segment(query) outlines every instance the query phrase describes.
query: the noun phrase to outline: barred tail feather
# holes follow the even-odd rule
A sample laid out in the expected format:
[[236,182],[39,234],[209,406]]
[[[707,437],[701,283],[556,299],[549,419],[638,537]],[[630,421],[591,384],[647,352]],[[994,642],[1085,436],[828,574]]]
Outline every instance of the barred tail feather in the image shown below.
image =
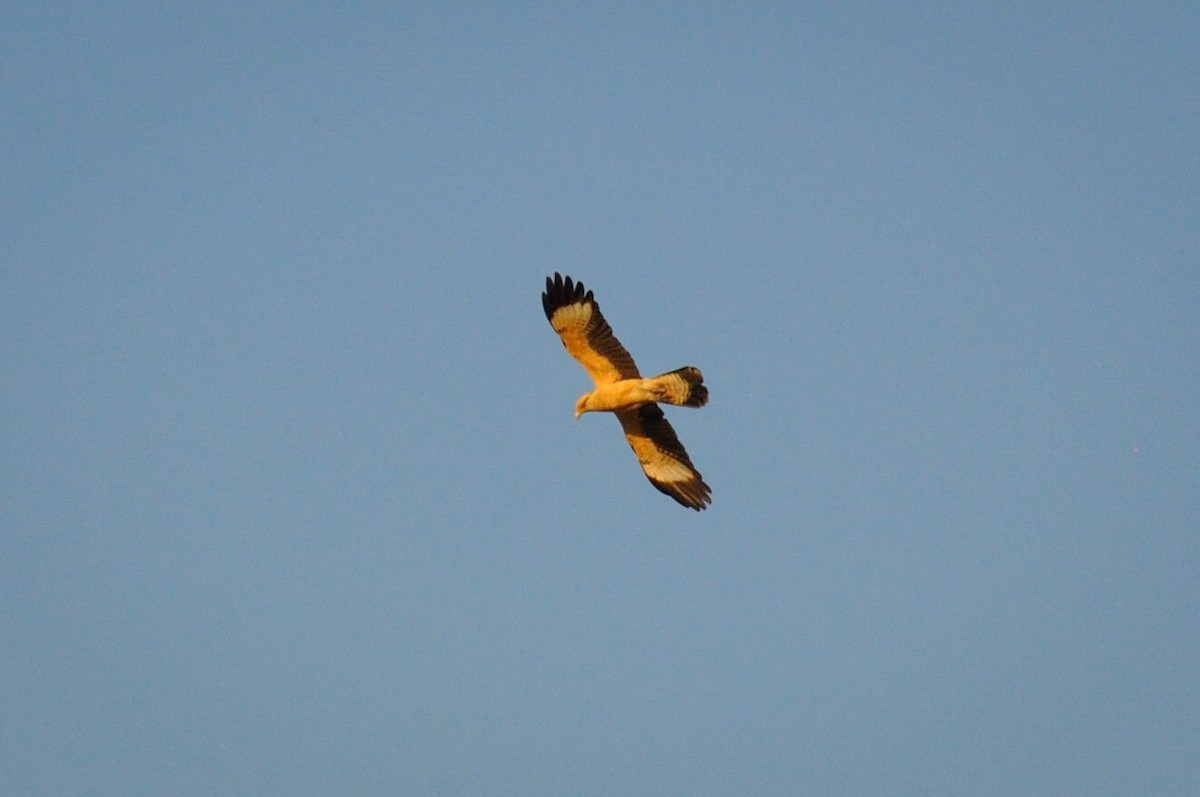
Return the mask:
[[660,401],[670,404],[693,407],[702,407],[708,402],[708,390],[703,384],[703,376],[700,370],[694,367],[687,366],[652,378],[657,390],[662,396]]

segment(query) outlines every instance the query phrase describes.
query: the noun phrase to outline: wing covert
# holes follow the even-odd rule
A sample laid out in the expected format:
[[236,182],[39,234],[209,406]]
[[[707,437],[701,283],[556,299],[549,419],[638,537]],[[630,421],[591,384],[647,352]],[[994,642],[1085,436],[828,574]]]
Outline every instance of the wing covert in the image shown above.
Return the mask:
[[563,277],[556,272],[553,278],[546,277],[546,290],[542,295],[543,307],[547,318],[560,337],[569,354],[581,363],[597,384],[641,377],[631,356],[615,336],[601,313],[592,293],[580,282],[574,282],[571,277]]
[[646,404],[634,409],[616,412],[630,446],[637,457],[645,474],[654,487],[684,506],[701,511],[711,502],[711,490],[694,466],[658,404]]

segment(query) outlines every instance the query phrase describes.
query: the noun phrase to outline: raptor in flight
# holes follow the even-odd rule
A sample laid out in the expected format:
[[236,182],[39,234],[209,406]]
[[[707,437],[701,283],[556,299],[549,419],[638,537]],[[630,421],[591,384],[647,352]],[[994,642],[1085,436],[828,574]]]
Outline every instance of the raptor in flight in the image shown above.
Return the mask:
[[556,273],[553,278],[547,278],[542,300],[545,313],[569,354],[581,363],[597,385],[595,390],[580,397],[575,407],[576,418],[589,411],[613,411],[621,425],[627,440],[652,485],[686,507],[702,511],[711,501],[711,490],[693,464],[658,404],[663,403],[700,408],[708,402],[708,392],[699,369],[688,366],[650,378],[641,376],[631,356],[613,334],[590,290],[585,290],[584,285]]

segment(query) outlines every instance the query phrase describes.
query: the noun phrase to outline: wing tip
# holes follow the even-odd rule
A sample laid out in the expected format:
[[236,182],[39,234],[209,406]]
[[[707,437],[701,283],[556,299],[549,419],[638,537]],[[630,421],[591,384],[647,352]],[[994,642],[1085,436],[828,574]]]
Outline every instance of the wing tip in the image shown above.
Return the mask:
[[555,271],[553,277],[546,277],[546,289],[542,294],[543,309],[548,320],[552,318],[555,311],[567,305],[578,303],[595,303],[592,291],[586,289],[583,283],[575,281],[569,276],[564,276]]
[[705,510],[712,502],[711,489],[697,473],[696,479],[686,482],[660,482],[648,477],[648,479],[655,488],[681,505],[699,512]]

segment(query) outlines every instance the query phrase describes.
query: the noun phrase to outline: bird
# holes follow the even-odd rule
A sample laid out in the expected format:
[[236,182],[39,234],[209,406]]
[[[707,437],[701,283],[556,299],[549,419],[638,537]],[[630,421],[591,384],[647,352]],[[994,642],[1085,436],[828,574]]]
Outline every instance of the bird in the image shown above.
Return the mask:
[[553,277],[547,277],[542,299],[545,315],[569,354],[581,364],[595,382],[596,389],[579,397],[574,407],[577,420],[585,413],[601,411],[614,413],[644,473],[653,486],[685,507],[699,511],[711,504],[711,489],[694,465],[660,407],[660,403],[698,408],[707,405],[708,391],[699,368],[687,366],[649,378],[642,377],[631,355],[617,339],[603,316],[591,290],[586,289],[583,284],[556,272]]

